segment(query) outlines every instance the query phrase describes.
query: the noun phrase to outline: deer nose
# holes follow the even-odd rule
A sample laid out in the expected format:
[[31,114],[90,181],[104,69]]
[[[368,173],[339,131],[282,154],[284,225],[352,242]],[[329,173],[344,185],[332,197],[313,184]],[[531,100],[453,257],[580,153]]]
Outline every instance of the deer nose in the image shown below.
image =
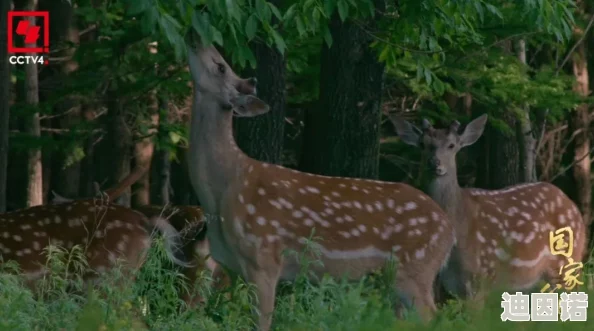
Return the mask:
[[252,77],[248,79],[248,82],[251,86],[256,87],[257,85],[257,79],[256,77]]
[[441,163],[439,159],[435,157],[431,157],[429,160],[430,165],[434,168],[440,167]]

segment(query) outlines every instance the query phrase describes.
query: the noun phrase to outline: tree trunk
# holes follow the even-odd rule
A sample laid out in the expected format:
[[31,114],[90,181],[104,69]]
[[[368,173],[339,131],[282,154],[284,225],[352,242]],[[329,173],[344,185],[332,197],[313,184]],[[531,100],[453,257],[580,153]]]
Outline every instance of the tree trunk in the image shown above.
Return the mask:
[[[369,47],[373,38],[356,24],[350,21],[342,23],[336,14],[330,22],[330,29],[333,39],[332,47],[322,46],[320,84],[320,96],[318,109],[306,111],[302,153],[300,163],[300,170],[324,175],[369,178],[377,178],[379,161],[379,131],[384,65],[379,62],[376,52]],[[368,30],[374,30],[373,24],[377,19],[371,19],[360,24],[369,23]],[[380,0],[374,2],[378,10],[384,7]]]
[[[591,219],[591,190],[590,167],[591,163],[590,159],[589,116],[589,103],[584,103],[577,108],[570,116],[570,133],[578,132],[572,144],[574,166],[573,171],[574,191],[572,195],[583,215],[585,221],[590,225]],[[589,94],[589,82],[588,67],[586,62],[587,56],[586,52],[585,39],[582,44],[578,45],[573,55],[573,72],[576,80],[575,91],[586,98]]]
[[[277,49],[255,41],[252,45],[252,49],[258,62],[256,70],[244,70],[246,76],[255,76],[258,80],[258,96],[269,104],[271,111],[266,114],[252,118],[241,119],[234,121],[235,134],[238,145],[246,154],[258,160],[273,163],[281,164],[283,155],[285,107],[286,102],[285,91],[285,64],[284,57]],[[279,7],[280,1],[270,1]]]
[[[155,152],[155,157],[153,158],[154,166],[155,190],[151,190],[151,198],[152,204],[162,205],[162,206],[170,204],[171,169],[170,154],[169,149],[165,148]],[[159,97],[159,126],[162,126],[168,123],[168,100],[163,97]],[[167,137],[163,137],[161,132],[159,131],[160,139],[167,139]]]
[[[534,137],[530,117],[530,111],[528,107],[525,107],[525,110],[517,122],[517,135],[519,147],[520,163],[520,182],[532,182],[536,181],[535,152],[536,141]],[[526,64],[526,47],[524,39],[520,39],[516,44],[516,54],[521,63]]]
[[[7,47],[3,46],[0,49],[0,213],[6,212],[7,208],[7,182],[8,154],[9,146],[8,142],[9,126],[9,116],[10,104],[9,100],[10,86],[10,68],[8,58]],[[0,1],[0,27],[6,27],[8,12],[10,9],[10,1]],[[0,28],[0,45],[7,45],[7,30],[4,28]]]
[[150,172],[151,174],[150,168],[154,153],[154,147],[153,136],[150,134],[154,134],[156,130],[155,128],[158,124],[158,114],[155,112],[150,116],[148,124],[154,127],[147,132],[150,136],[137,141],[135,144],[135,166],[142,166],[149,170],[138,180],[138,182],[134,185],[135,191],[133,202],[133,206],[142,206],[149,205],[151,201],[150,196]]
[[[35,206],[43,204],[42,158],[41,149],[32,147],[28,154],[28,182],[27,205],[29,207]],[[38,69],[36,63],[25,64],[25,100],[28,105],[32,107],[38,107],[39,101],[38,74]],[[31,117],[27,126],[27,131],[31,136],[40,137],[41,132],[40,127],[40,120],[39,113],[35,112]],[[27,2],[25,10],[34,11],[37,7],[37,0],[31,0]],[[36,25],[35,17],[27,17],[31,25]],[[36,43],[26,44],[26,47],[37,47]],[[27,54],[33,56],[34,54]]]
[[[108,98],[107,131],[101,155],[109,162],[103,164],[108,167],[107,171],[108,185],[105,187],[112,187],[117,184],[127,176],[130,172],[132,140],[132,133],[126,122],[125,112],[117,96],[116,91],[110,91]],[[128,187],[118,200],[115,201],[119,204],[130,207],[131,199],[131,191]]]

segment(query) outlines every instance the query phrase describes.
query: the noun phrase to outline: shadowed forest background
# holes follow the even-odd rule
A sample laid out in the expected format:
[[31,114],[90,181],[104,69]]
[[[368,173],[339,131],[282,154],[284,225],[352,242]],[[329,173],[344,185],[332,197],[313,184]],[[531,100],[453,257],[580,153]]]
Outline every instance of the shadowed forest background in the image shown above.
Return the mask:
[[421,152],[400,142],[385,114],[396,113],[418,125],[423,117],[442,127],[457,119],[464,125],[484,112],[490,114],[486,131],[476,145],[463,149],[458,158],[460,185],[494,189],[524,182],[547,181],[556,184],[576,202],[588,225],[592,220],[592,101],[590,87],[594,79],[594,1],[545,0],[499,1],[463,0],[444,1],[322,0],[249,0],[111,1],[17,0],[1,2],[1,45],[5,45],[8,10],[47,10],[50,14],[50,44],[49,65],[9,65],[6,47],[0,47],[0,213],[51,202],[53,191],[70,199],[95,195],[94,181],[104,189],[121,181],[137,165],[150,166],[150,172],[117,201],[127,206],[200,204],[191,189],[185,163],[192,88],[185,57],[184,35],[194,29],[207,43],[215,43],[238,74],[258,78],[258,96],[272,107],[269,113],[256,118],[235,120],[235,137],[240,148],[251,157],[318,174],[402,181],[424,189],[429,175]]

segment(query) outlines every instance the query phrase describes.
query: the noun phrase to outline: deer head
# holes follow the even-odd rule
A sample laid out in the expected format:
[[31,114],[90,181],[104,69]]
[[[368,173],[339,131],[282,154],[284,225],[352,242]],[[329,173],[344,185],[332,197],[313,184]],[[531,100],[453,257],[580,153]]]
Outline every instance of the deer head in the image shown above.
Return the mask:
[[205,46],[201,43],[197,41],[192,41],[188,54],[189,65],[195,89],[202,97],[213,98],[216,103],[220,106],[221,110],[227,112],[232,110],[235,116],[248,117],[259,115],[269,111],[269,106],[264,102],[255,96],[256,92],[257,79],[255,77],[245,78],[240,78],[232,69],[214,46]]
[[391,116],[390,119],[394,125],[398,134],[402,141],[410,145],[422,148],[429,154],[429,163],[436,176],[443,176],[449,173],[455,173],[456,167],[456,155],[461,148],[474,144],[479,139],[484,130],[488,115],[484,114],[468,124],[462,134],[458,133],[460,123],[457,121],[453,121],[448,128],[435,129],[425,118],[423,121],[423,130],[420,130],[409,122],[395,116]]

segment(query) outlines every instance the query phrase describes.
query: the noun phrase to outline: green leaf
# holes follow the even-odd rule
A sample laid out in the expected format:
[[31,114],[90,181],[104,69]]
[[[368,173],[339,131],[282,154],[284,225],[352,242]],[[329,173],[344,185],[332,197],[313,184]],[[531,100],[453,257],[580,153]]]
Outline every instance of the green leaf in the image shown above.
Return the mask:
[[211,27],[213,34],[213,41],[219,45],[222,46],[224,46],[223,38],[222,34],[218,29],[213,26],[211,26]]
[[266,1],[264,0],[256,0],[255,2],[256,12],[260,20],[265,20]]
[[348,15],[348,6],[345,0],[339,0],[337,4],[338,10],[339,15],[342,22],[344,22],[346,19]]
[[501,19],[503,19],[503,16],[499,10],[494,6],[490,4],[485,3],[485,5],[488,11],[497,16]]
[[295,18],[297,30],[300,37],[304,36],[306,32],[305,29],[303,22],[300,16],[296,16]]
[[192,18],[192,26],[194,29],[200,36],[202,38],[202,42],[206,45],[210,45],[213,40],[212,32],[210,23],[208,22],[208,18],[205,13],[200,12],[196,11]]
[[258,24],[256,15],[252,14],[248,19],[246,23],[245,30],[246,35],[248,39],[248,40],[252,40],[256,35],[258,26],[257,24]]
[[149,7],[153,8],[153,6],[149,6],[149,1],[151,0],[131,0],[126,2],[129,4],[126,13],[129,15],[134,16],[132,15],[137,15],[144,12]]
[[324,3],[324,11],[327,17],[331,17],[332,13],[333,13],[336,7],[336,0],[325,0]]
[[279,10],[273,3],[269,2],[267,2],[268,5],[270,9],[274,15],[278,20],[282,20],[282,15]]
[[276,46],[280,53],[283,55],[286,48],[287,47],[285,42],[281,35],[276,31],[273,29],[270,30]]
[[281,19],[285,22],[289,22],[292,20],[296,13],[296,9],[295,9],[297,4],[293,4],[287,9],[283,18]]
[[330,30],[327,25],[324,25],[323,28],[323,37],[325,42],[328,47],[331,47],[333,40]]

